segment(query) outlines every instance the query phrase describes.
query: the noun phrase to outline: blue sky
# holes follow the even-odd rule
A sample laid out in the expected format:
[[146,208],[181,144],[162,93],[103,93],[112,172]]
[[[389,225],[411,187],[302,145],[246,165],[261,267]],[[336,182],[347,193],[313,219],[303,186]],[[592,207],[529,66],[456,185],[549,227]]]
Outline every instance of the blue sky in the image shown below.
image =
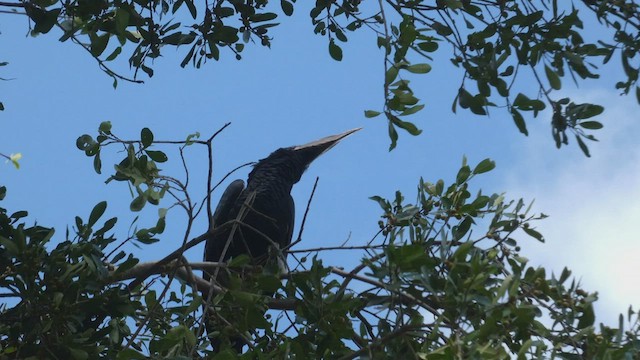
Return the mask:
[[[435,62],[432,73],[413,79],[414,89],[428,108],[412,118],[424,131],[419,138],[402,133],[397,149],[389,153],[386,125],[382,118],[364,119],[363,110],[382,108],[383,61],[371,33],[352,34],[341,63],[331,60],[327,51],[327,39],[313,35],[307,12],[299,6],[293,18],[287,19],[275,30],[272,49],[249,46],[241,62],[224,53],[221,63],[211,62],[198,70],[178,67],[187,49],[167,48],[155,64],[155,76],[141,86],[122,82],[114,91],[111,79],[98,70],[97,64],[79,47],[57,41],[57,34],[28,38],[25,17],[4,15],[0,29],[0,47],[7,49],[0,60],[9,62],[0,76],[14,80],[0,82],[5,110],[0,116],[0,152],[24,154],[19,172],[8,165],[0,166],[0,183],[8,187],[8,195],[2,205],[11,211],[30,210],[30,220],[57,228],[59,240],[76,214],[86,218],[95,203],[109,200],[108,216],[119,216],[118,233],[125,234],[134,215],[128,211],[129,193],[124,184],[104,184],[110,164],[121,156],[113,150],[111,160],[104,158],[104,175],[94,174],[91,161],[75,148],[75,138],[84,133],[95,134],[100,121],[111,120],[114,132],[122,138],[137,138],[142,127],[153,129],[156,139],[179,140],[198,130],[205,138],[227,122],[233,122],[215,141],[215,176],[218,180],[237,165],[262,158],[278,147],[300,144],[356,127],[364,127],[315,162],[292,192],[297,203],[298,225],[316,176],[320,179],[300,248],[342,244],[348,237],[352,244],[362,243],[376,234],[380,207],[367,198],[375,194],[390,198],[399,189],[412,200],[420,176],[430,181],[453,179],[464,154],[472,164],[488,157],[497,161],[497,169],[475,182],[485,193],[506,192],[508,198],[536,199],[534,209],[552,216],[537,225],[548,241],[543,246],[523,236],[524,256],[557,272],[567,264],[588,290],[599,290],[598,320],[614,324],[618,314],[640,298],[640,288],[632,285],[640,268],[635,258],[640,248],[635,227],[640,216],[640,151],[637,147],[640,129],[635,123],[638,106],[632,98],[619,97],[612,86],[620,75],[608,69],[602,79],[573,88],[566,78],[566,94],[607,105],[602,120],[606,128],[595,135],[603,141],[591,145],[592,159],[585,158],[576,145],[557,151],[551,139],[548,113],[528,122],[530,137],[521,135],[506,114],[494,110],[490,117],[478,117],[463,111],[452,115],[450,108],[462,75],[446,61]],[[181,242],[184,216],[176,210],[170,211],[168,228],[160,243],[138,254],[145,260],[158,259]],[[206,186],[206,149],[193,146],[187,153],[193,195],[200,200]],[[171,175],[184,176],[178,161],[161,166]],[[347,267],[358,258],[337,255],[329,260]],[[142,225],[156,216],[151,206],[143,211]],[[114,64],[114,69],[128,73],[125,57]],[[187,253],[191,260],[201,259],[201,246]],[[193,235],[204,232],[207,222],[200,218]],[[238,176],[245,179],[248,169],[238,172]],[[168,151],[169,156],[177,160],[177,152]]]

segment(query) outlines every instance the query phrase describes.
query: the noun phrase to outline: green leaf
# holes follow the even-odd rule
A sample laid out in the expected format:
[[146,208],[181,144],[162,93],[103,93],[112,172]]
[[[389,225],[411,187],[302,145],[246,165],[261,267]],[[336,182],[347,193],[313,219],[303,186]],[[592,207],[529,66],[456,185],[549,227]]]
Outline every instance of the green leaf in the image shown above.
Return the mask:
[[594,324],[595,320],[595,314],[593,309],[593,305],[589,303],[590,304],[586,304],[582,315],[579,320],[578,324],[578,328],[581,329],[592,326]]
[[433,41],[428,41],[430,42],[422,42],[417,44],[418,48],[424,51],[429,52],[435,52],[438,48],[439,46],[437,42]]
[[391,142],[389,149],[389,151],[393,150],[397,145],[398,135],[397,131],[395,129],[393,122],[389,121],[388,126],[388,131]]
[[473,169],[473,174],[479,174],[488,172],[494,169],[496,165],[495,166],[495,162],[488,158],[487,158],[483,160]]
[[518,360],[523,359],[527,359],[527,353],[533,344],[533,340],[530,338],[526,340],[518,352],[517,357]]
[[115,21],[115,28],[116,34],[120,35],[124,35],[125,33],[126,28],[128,27],[130,16],[129,12],[123,8],[119,8],[116,10]]
[[379,204],[383,211],[390,211],[391,207],[391,206],[388,201],[383,198],[379,196],[371,196],[373,197],[369,197],[369,199],[375,201]]
[[390,84],[397,78],[398,72],[399,71],[397,67],[393,66],[389,68],[388,68],[385,74],[385,84]]
[[197,10],[193,0],[184,0],[185,4],[186,4],[189,11],[193,19],[196,19],[197,15]]
[[146,154],[153,160],[160,163],[167,162],[168,158],[164,152],[160,151],[145,150]]
[[471,175],[471,171],[469,166],[465,165],[466,166],[461,167],[456,177],[456,184],[460,185],[466,181],[469,177]]
[[281,7],[285,15],[290,16],[293,14],[294,9],[293,4],[285,0],[281,0]]
[[47,11],[34,6],[30,6],[25,9],[27,9],[27,13],[34,22],[33,32],[45,34],[49,32],[57,22],[61,10],[60,8]]
[[105,201],[103,201],[99,203],[92,209],[89,218],[87,226],[92,227],[104,213],[107,207],[107,202]]
[[370,110],[365,110],[364,113],[365,117],[368,118],[372,118],[377,116],[381,114],[381,112]]
[[98,57],[99,56],[103,53],[107,46],[110,36],[109,32],[99,36],[90,36],[91,42],[90,49],[91,53],[94,57]]
[[561,87],[561,82],[559,77],[557,73],[547,66],[545,64],[545,71],[546,75],[551,87],[556,90],[559,90]]
[[76,141],[76,145],[79,150],[83,150],[84,151],[96,143],[95,141],[90,135],[84,134],[79,137]]
[[329,51],[330,55],[333,59],[337,61],[341,61],[343,57],[342,49],[337,45],[335,43],[333,39],[329,42]]
[[518,110],[512,107],[511,112],[513,120],[520,132],[527,136],[528,136],[528,132],[525,121],[523,117]]
[[88,359],[89,355],[86,351],[69,347],[67,350],[68,350],[70,354],[72,359],[77,360],[83,360]]
[[545,241],[543,236],[542,235],[542,234],[535,230],[528,227],[523,227],[524,232],[528,234],[530,236],[541,242],[543,242]]
[[418,129],[414,123],[408,122],[400,120],[398,117],[391,114],[388,114],[388,118],[391,120],[394,125],[399,127],[410,133],[411,135],[416,136],[421,134],[422,130]]
[[255,14],[250,17],[251,22],[261,22],[273,20],[277,18],[277,14],[273,13],[258,13],[260,14]]
[[604,110],[602,106],[594,104],[583,104],[580,106],[581,110],[578,117],[580,119],[585,119],[590,118],[594,116],[600,115]]
[[452,230],[452,234],[455,240],[461,240],[464,236],[469,230],[471,226],[474,222],[473,217],[469,216],[465,216],[465,217],[458,225],[454,226]]
[[422,110],[425,106],[426,105],[421,104],[420,105],[416,105],[408,108],[403,111],[400,115],[403,116],[414,114]]
[[578,134],[576,134],[576,139],[580,148],[584,154],[588,157],[590,157],[590,153],[588,148],[587,145],[586,145]]
[[596,130],[599,129],[603,128],[603,126],[600,122],[596,121],[586,121],[578,123],[578,125],[586,129]]
[[130,210],[134,212],[137,212],[141,210],[145,206],[146,202],[146,199],[142,194],[138,196],[130,203]]
[[152,131],[148,128],[144,127],[141,131],[141,142],[143,146],[143,148],[147,148],[148,147],[153,143],[154,137]]
[[111,134],[112,125],[110,121],[103,121],[105,122],[101,122],[99,126],[99,132],[106,134]]
[[420,64],[411,65],[406,68],[409,72],[419,74],[423,74],[427,73],[431,71],[431,67],[429,64],[424,63]]

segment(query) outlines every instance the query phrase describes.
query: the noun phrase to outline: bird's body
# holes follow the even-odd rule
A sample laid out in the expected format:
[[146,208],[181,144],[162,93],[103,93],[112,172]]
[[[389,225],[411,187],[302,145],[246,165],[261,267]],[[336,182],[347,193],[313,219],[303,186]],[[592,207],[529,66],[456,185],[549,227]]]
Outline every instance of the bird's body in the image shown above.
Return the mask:
[[[285,260],[283,252],[291,242],[295,216],[294,201],[290,194],[293,185],[298,182],[306,169],[312,161],[336,144],[339,140],[360,129],[354,129],[341,134],[327,137],[304,145],[278,149],[267,157],[258,162],[248,176],[246,189],[242,180],[236,180],[230,184],[223,194],[212,219],[214,230],[210,238],[206,240],[204,260],[212,262],[227,261],[244,254],[248,255],[254,265],[263,265],[273,260]],[[238,353],[242,347],[239,339],[231,340]],[[202,276],[209,281],[213,275],[206,273]],[[218,282],[225,277],[218,276],[214,280]]]

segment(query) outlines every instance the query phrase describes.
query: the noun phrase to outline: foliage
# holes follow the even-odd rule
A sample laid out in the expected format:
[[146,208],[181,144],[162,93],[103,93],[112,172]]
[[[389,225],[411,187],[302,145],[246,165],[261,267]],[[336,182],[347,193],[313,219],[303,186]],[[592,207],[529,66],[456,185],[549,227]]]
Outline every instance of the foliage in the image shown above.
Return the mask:
[[[384,113],[389,125],[390,150],[396,146],[399,128],[415,136],[421,132],[415,124],[403,119],[422,110],[425,106],[413,92],[410,80],[416,75],[430,72],[437,54],[443,51],[460,73],[460,84],[452,105],[453,112],[460,108],[485,116],[494,108],[505,108],[521,133],[528,135],[526,116],[536,116],[548,108],[556,146],[567,144],[572,133],[585,155],[590,156],[585,140],[597,140],[590,132],[601,128],[602,124],[591,118],[600,114],[604,109],[598,104],[580,104],[558,94],[569,76],[575,82],[599,77],[598,65],[607,63],[615,56],[619,57],[625,75],[615,86],[625,94],[635,92],[640,102],[640,89],[637,85],[639,67],[637,53],[640,46],[640,9],[634,1],[582,0],[580,5],[559,0],[520,0],[498,1],[474,0],[439,0],[432,2],[390,0],[365,3],[358,0],[331,1],[317,0],[309,13],[314,33],[326,37],[331,58],[341,61],[350,31],[373,31],[384,58],[384,104],[380,111],[368,110],[364,115],[371,118]],[[270,2],[263,0],[249,2],[230,0],[196,2],[192,0],[74,1],[30,0],[0,5],[14,11],[23,10],[31,21],[30,30],[33,35],[49,33],[55,26],[61,30],[60,41],[71,41],[83,47],[113,79],[140,82],[138,74],[140,69],[150,77],[154,75],[153,63],[166,47],[183,47],[185,55],[180,65],[200,67],[209,60],[220,60],[225,49],[240,60],[246,45],[256,43],[269,47],[272,41],[271,29],[278,25],[280,15],[292,16],[298,4],[293,0]],[[115,73],[108,64],[128,52],[128,63],[135,70],[131,78]],[[586,40],[584,26],[597,20],[602,28],[596,39]]]
[[7,155],[0,153],[0,157],[5,158],[6,160],[6,162],[11,162],[12,165],[17,169],[21,168],[20,167],[19,160],[21,160],[22,156],[22,153],[18,153]]
[[[619,328],[596,326],[593,305],[598,296],[581,288],[567,269],[555,275],[533,266],[520,253],[519,241],[545,241],[534,225],[546,215],[535,215],[522,200],[508,201],[500,194],[471,193],[473,179],[494,169],[495,163],[487,158],[473,167],[464,161],[452,184],[420,180],[413,204],[398,191],[390,201],[380,196],[371,197],[383,210],[375,236],[358,244],[336,248],[288,249],[297,264],[287,275],[273,269],[248,266],[247,258],[234,259],[230,264],[186,263],[181,254],[207,236],[192,237],[188,225],[181,245],[159,262],[140,264],[136,255],[121,246],[133,240],[143,247],[163,234],[158,228],[137,230],[118,243],[114,234],[115,218],[100,222],[107,202],[97,204],[86,220],[76,217],[73,233],[51,245],[54,229],[24,223],[25,211],[10,214],[0,208],[0,265],[4,272],[0,278],[1,296],[11,299],[0,310],[0,358],[108,358],[131,359],[160,358],[272,358],[391,359],[404,358],[439,359],[462,358],[634,358],[640,356],[640,322],[637,313],[630,308],[625,321],[621,315]],[[149,153],[160,144],[174,144],[181,153],[185,146],[202,145],[210,148],[214,135],[207,140],[158,141],[149,129],[143,129],[139,140],[121,140],[112,131],[110,124],[102,123],[95,141],[89,134],[78,138],[78,147],[95,160],[109,145],[123,146],[126,154],[109,179],[128,183],[136,192],[132,195],[153,206],[169,200],[149,194],[171,194],[172,200],[188,214],[189,226],[198,213],[190,204],[194,197],[180,181],[164,174],[154,165],[157,160],[168,161],[167,152]],[[209,339],[202,334],[202,305],[206,302],[199,294],[209,285],[192,271],[220,267],[229,275],[224,287],[218,283],[207,307],[218,329],[211,335],[222,342],[217,352],[212,352]],[[349,251],[362,260],[351,270],[322,262],[317,254],[330,251]],[[227,339],[240,336],[249,344],[244,355],[235,354]],[[6,196],[6,188],[1,187],[0,200]],[[144,210],[132,205],[132,212]]]
[[[465,160],[452,183],[419,181],[413,204],[398,191],[393,198],[371,197],[383,209],[376,235],[355,245],[312,249],[287,249],[296,264],[290,273],[282,274],[276,269],[249,266],[248,258],[239,257],[228,264],[189,262],[181,255],[210,234],[193,235],[192,223],[204,212],[211,218],[212,169],[210,162],[206,194],[194,195],[188,190],[189,170],[182,151],[190,145],[205,146],[210,156],[213,137],[201,141],[197,132],[180,141],[159,141],[149,128],[142,129],[139,139],[124,140],[114,134],[110,122],[101,123],[97,136],[81,135],[75,145],[93,160],[94,171],[103,172],[102,153],[111,146],[120,147],[125,155],[106,182],[127,184],[132,195],[131,212],[139,213],[157,205],[158,217],[153,226],[139,228],[135,217],[126,237],[117,236],[117,218],[102,220],[108,203],[100,201],[85,219],[76,216],[74,227],[62,236],[51,228],[26,222],[27,212],[0,208],[0,296],[7,301],[0,304],[0,359],[68,358],[72,359],[231,358],[422,358],[434,359],[465,358],[639,358],[640,318],[631,307],[616,328],[596,324],[593,306],[598,294],[585,291],[566,268],[558,275],[529,265],[518,244],[524,241],[545,241],[534,225],[546,216],[533,214],[522,200],[508,202],[502,194],[471,193],[472,179],[496,167],[489,158],[472,167]],[[314,33],[326,37],[329,56],[338,62],[349,54],[346,47],[351,31],[373,31],[384,60],[384,103],[380,109],[363,113],[370,118],[385,114],[392,148],[396,146],[399,128],[418,136],[420,129],[406,118],[425,108],[410,86],[416,75],[429,74],[441,49],[451,49],[447,56],[460,72],[460,84],[451,105],[481,116],[498,107],[507,110],[521,133],[528,134],[526,118],[548,109],[556,146],[567,145],[571,134],[588,157],[587,141],[604,125],[594,119],[605,110],[598,104],[578,103],[559,94],[569,76],[576,82],[598,77],[598,66],[618,56],[625,76],[615,86],[623,93],[640,92],[638,85],[639,7],[632,1],[582,0],[579,6],[555,0],[439,0],[432,2],[390,0],[364,4],[357,0],[317,0],[309,13]],[[153,62],[169,47],[183,47],[182,66],[200,67],[209,60],[220,60],[225,50],[241,60],[246,44],[270,46],[279,15],[292,16],[298,4],[293,0],[244,2],[235,0],[206,1],[180,0],[85,1],[29,0],[0,3],[1,8],[27,15],[33,36],[59,31],[61,41],[71,41],[85,49],[103,71],[117,81],[141,82],[139,71],[153,77]],[[142,248],[163,239],[168,209],[182,209],[188,219],[179,245],[157,261],[141,264],[130,243]],[[361,263],[348,269],[321,261],[320,253],[349,250]],[[170,161],[163,147],[177,147],[185,172],[182,177],[163,173],[158,164]],[[228,275],[224,284],[209,284],[193,271],[220,268]],[[109,65],[126,53],[133,75],[116,74]],[[585,40],[583,27],[592,20],[602,23],[601,38]],[[203,309],[210,314],[216,329],[209,339],[203,332]],[[244,355],[234,353],[229,340],[241,337],[246,343]],[[20,154],[2,155],[17,167]],[[7,189],[0,185],[0,201],[7,195]],[[210,289],[214,295],[210,300],[200,297]]]

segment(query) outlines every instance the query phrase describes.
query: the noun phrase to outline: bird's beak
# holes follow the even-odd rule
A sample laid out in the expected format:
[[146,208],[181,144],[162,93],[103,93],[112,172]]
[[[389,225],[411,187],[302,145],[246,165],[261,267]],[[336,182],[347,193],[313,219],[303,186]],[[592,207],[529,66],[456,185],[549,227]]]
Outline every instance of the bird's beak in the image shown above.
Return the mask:
[[294,151],[303,153],[307,155],[309,163],[322,154],[330,149],[334,146],[341,140],[350,135],[362,129],[363,128],[356,128],[344,132],[339,134],[328,136],[308,143],[303,145],[294,146],[293,149]]

